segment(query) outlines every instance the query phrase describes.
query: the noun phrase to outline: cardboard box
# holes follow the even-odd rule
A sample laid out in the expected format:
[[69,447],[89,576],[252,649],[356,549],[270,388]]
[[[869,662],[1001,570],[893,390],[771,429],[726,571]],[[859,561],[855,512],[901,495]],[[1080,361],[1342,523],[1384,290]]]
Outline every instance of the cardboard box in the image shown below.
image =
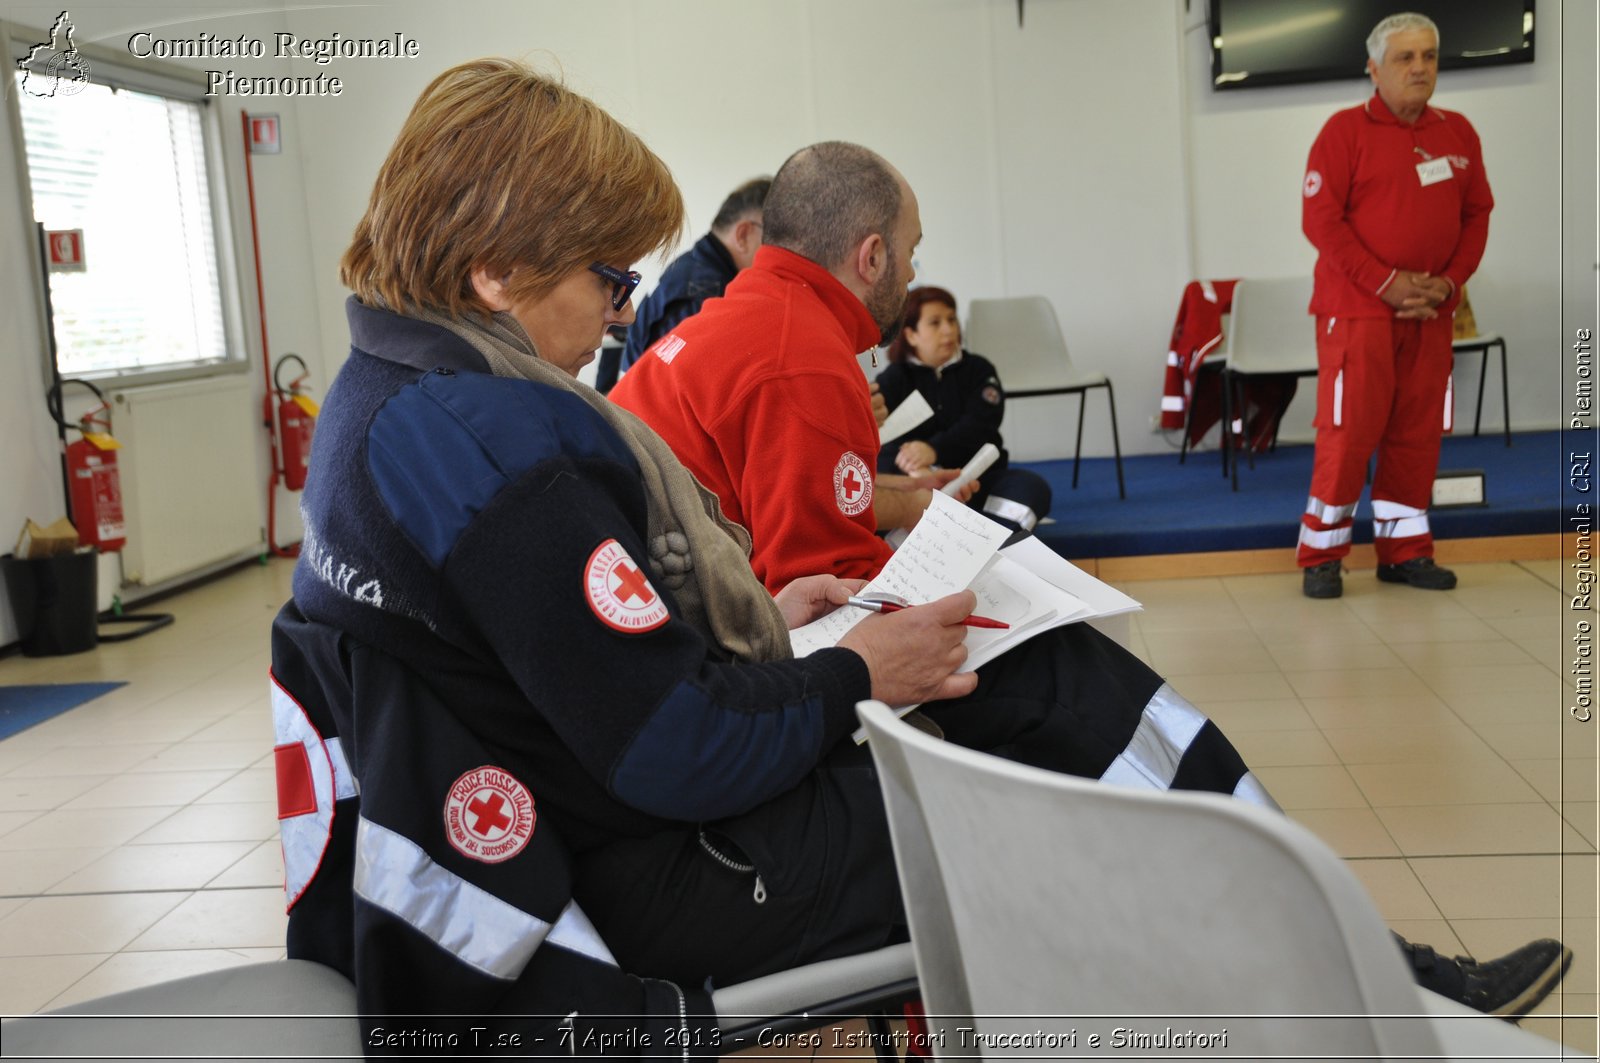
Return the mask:
[[30,518],[26,521],[18,540],[14,555],[19,559],[39,559],[73,552],[77,549],[79,538],[74,526],[68,518],[63,517],[47,526],[40,526]]

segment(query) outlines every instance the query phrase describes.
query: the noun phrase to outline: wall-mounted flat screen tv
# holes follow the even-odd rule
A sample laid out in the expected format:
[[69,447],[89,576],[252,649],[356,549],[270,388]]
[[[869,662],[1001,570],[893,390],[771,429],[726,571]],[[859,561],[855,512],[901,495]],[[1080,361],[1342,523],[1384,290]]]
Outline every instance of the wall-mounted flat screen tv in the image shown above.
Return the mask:
[[1440,68],[1448,70],[1534,61],[1534,0],[1210,0],[1209,25],[1211,35],[1213,86],[1216,90],[1365,77],[1366,35],[1385,17],[1403,9],[1424,13],[1439,26],[1441,42]]

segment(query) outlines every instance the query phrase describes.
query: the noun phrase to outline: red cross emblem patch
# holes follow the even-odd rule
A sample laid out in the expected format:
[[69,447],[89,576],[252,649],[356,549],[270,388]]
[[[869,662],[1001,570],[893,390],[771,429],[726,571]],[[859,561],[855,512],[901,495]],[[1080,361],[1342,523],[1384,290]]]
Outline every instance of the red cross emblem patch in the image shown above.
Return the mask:
[[509,859],[523,850],[531,839],[536,819],[534,801],[528,789],[508,773],[494,766],[486,765],[462,774],[449,788],[444,810],[444,817],[448,840],[462,854],[485,863],[498,863]]
[[871,472],[865,461],[853,452],[847,450],[839,460],[833,472],[833,484],[838,507],[846,516],[854,516],[866,510],[871,504],[873,493],[873,484]]
[[647,632],[667,623],[669,615],[665,602],[651,584],[644,571],[615,539],[608,539],[595,549],[585,566],[584,585],[587,600],[596,617],[612,629],[629,634]]

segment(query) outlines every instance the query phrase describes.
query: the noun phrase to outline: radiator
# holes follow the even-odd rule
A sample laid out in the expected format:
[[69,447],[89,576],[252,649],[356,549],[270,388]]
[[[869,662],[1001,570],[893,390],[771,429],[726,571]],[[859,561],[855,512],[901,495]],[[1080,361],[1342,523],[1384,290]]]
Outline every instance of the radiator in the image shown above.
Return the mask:
[[148,587],[263,549],[264,473],[258,470],[257,443],[260,415],[247,373],[195,381],[126,389],[112,393],[114,434],[123,447],[118,453],[127,538],[122,560],[124,582]]

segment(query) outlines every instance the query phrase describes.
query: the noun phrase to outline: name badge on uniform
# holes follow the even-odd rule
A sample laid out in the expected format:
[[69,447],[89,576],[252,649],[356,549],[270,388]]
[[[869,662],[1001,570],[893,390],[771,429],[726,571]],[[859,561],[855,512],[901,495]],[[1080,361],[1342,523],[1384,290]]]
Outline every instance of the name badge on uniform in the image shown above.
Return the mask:
[[1441,157],[1422,162],[1417,164],[1416,169],[1421,186],[1426,186],[1454,178],[1449,158]]

